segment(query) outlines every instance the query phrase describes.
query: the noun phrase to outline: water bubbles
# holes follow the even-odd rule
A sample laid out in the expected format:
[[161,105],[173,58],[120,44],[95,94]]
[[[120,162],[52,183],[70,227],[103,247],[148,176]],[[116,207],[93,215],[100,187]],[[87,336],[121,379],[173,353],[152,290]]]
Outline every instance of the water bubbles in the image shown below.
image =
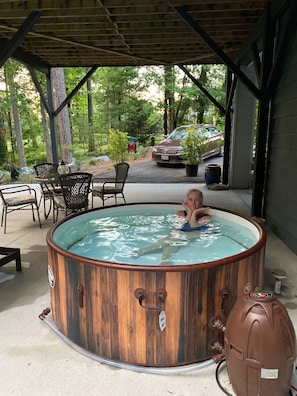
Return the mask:
[[[168,265],[186,265],[206,262],[216,260],[240,253],[255,244],[256,238],[249,229],[218,216],[214,217],[205,230],[193,232],[184,232],[180,229],[185,220],[177,216],[175,212],[159,213],[161,210],[139,212],[135,214],[130,209],[127,213],[88,220],[77,227],[73,226],[67,234],[66,242],[64,242],[70,251],[79,255],[99,260],[129,264],[142,265],[160,265],[165,248],[170,250],[170,256],[168,260]],[[142,250],[146,253],[140,255],[132,253]],[[151,252],[150,246],[155,247]]]

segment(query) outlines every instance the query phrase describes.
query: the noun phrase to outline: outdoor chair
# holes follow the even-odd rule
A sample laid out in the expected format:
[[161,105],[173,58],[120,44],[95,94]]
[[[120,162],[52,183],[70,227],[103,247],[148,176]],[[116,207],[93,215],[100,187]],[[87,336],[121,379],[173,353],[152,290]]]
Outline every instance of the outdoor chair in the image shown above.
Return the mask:
[[104,206],[106,200],[113,197],[115,198],[115,203],[117,206],[117,195],[121,195],[121,197],[124,201],[126,205],[125,197],[123,192],[126,180],[128,175],[129,164],[124,162],[115,165],[115,173],[116,173],[114,178],[103,178],[99,175],[93,177],[91,190],[92,196],[92,208],[93,206],[93,201],[94,197],[100,197],[102,201]]
[[38,204],[36,191],[28,185],[15,185],[17,186],[3,187],[0,188],[0,193],[2,201],[3,206],[2,211],[1,226],[5,225],[4,226],[4,234],[6,233],[7,219],[7,214],[19,210],[31,210],[32,212],[33,221],[35,221],[35,216],[34,209],[36,209],[39,225],[41,229],[41,225],[39,211],[39,206]]
[[63,175],[59,175],[60,188],[62,193],[58,194],[54,192],[51,193],[53,202],[53,220],[55,223],[58,219],[58,215],[59,211],[64,211],[65,216],[69,215],[68,214],[88,209],[88,195],[90,191],[90,187],[92,176],[92,174],[84,172],[77,172]]
[[[43,199],[44,217],[47,219],[51,210],[51,190],[54,190],[56,192],[61,192],[60,188],[56,182],[58,177],[58,165],[53,163],[41,163],[34,166],[34,168],[36,175],[36,181],[38,181],[40,185],[41,190],[41,194],[39,202],[39,207]],[[46,212],[46,201],[50,199],[50,208]]]
[[20,248],[2,247],[0,247],[0,267],[7,264],[14,260],[15,260],[16,266],[16,271],[20,271],[22,270],[21,263],[21,259]]

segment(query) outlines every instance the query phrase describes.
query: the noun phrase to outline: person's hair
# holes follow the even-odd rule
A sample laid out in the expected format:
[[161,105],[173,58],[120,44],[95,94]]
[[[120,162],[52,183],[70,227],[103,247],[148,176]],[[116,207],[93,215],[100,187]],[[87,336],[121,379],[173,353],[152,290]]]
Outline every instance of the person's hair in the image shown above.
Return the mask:
[[196,189],[190,189],[189,191],[188,189],[187,196],[188,199],[189,194],[193,192],[197,194],[199,197],[201,201],[202,204],[203,202],[203,194],[200,190]]

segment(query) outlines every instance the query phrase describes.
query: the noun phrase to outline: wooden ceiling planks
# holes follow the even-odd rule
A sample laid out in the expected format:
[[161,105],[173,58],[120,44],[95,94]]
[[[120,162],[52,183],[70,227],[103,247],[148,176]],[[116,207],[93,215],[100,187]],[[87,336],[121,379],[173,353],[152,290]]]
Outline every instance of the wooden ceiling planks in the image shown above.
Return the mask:
[[252,1],[202,0],[76,0],[0,1],[0,43],[5,46],[12,38],[33,11],[42,10],[42,15],[25,37],[19,48],[24,56],[31,57],[42,65],[49,67],[53,66],[74,67],[80,66],[151,65],[203,63],[221,63],[218,58],[199,36],[192,31],[173,7],[184,7],[189,16],[196,21],[212,40],[232,59],[259,21],[269,0]]

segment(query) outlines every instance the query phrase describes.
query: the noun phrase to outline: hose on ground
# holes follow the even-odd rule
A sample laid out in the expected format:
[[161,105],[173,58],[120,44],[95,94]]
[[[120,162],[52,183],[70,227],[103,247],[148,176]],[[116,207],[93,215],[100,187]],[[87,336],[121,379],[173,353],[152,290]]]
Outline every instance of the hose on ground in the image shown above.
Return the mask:
[[217,364],[216,372],[215,374],[217,383],[220,389],[228,396],[232,396],[232,394],[231,394],[225,389],[223,387],[220,382],[219,377],[219,371],[222,364],[227,360],[223,359]]

